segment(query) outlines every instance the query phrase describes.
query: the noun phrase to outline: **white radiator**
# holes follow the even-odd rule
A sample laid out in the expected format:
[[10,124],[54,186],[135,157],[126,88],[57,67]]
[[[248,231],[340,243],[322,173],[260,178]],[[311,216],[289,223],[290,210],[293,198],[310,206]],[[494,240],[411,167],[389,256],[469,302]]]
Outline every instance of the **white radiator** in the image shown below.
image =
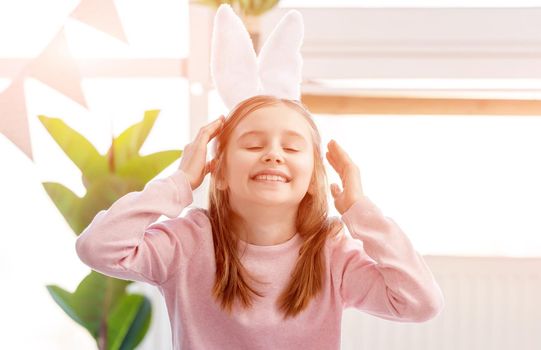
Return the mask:
[[[467,257],[423,256],[434,274],[444,294],[445,300],[445,309],[435,318],[425,323],[406,323],[383,320],[354,309],[345,309],[342,326],[342,350],[541,350],[541,258]],[[153,303],[153,321],[149,332],[138,350],[156,349],[163,350],[171,349],[170,343],[171,337],[165,304],[157,289],[149,285],[137,284],[133,288],[150,296]]]
[[428,322],[420,323],[407,323],[387,321],[353,309],[345,310],[342,327],[342,349],[347,350],[447,350],[541,350],[541,258],[471,257],[458,257],[424,256],[425,260],[434,274],[445,296],[445,307],[441,314]]

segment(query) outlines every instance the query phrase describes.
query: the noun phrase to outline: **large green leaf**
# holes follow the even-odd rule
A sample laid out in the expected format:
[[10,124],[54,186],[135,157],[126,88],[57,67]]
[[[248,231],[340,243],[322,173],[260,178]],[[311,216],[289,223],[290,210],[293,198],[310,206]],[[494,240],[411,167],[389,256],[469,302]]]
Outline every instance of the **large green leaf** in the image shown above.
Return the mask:
[[156,176],[176,160],[182,155],[182,151],[163,151],[140,157],[135,157],[131,159],[118,168],[117,171],[118,175],[122,177],[126,177],[137,173],[137,179],[144,184],[145,184]]
[[42,183],[45,189],[72,229],[77,236],[87,227],[98,212],[105,209],[109,208],[117,199],[130,192],[139,191],[144,187],[145,182],[141,181],[136,178],[123,178],[113,174],[107,177],[103,177],[98,179],[88,186],[87,192],[83,198],[79,198],[63,185],[56,183]]
[[44,182],[42,184],[49,196],[66,220],[72,229],[77,233],[81,229],[79,220],[75,219],[70,220],[67,218],[76,218],[79,216],[81,203],[82,199],[76,195],[69,189],[63,185],[58,183]]
[[133,125],[127,129],[116,138],[107,153],[107,157],[111,157],[111,151],[114,155],[114,169],[122,167],[124,163],[137,156],[140,149],[146,139],[158,116],[160,110],[151,110],[146,111],[142,121]]
[[134,349],[137,344],[141,341],[149,326],[151,317],[151,312],[150,303],[143,295],[129,294],[122,296],[113,310],[109,314],[108,323],[107,350]]
[[143,190],[145,183],[137,179],[134,173],[132,178],[123,178],[115,174],[112,174],[107,177],[101,178],[90,184],[84,197],[81,202],[77,216],[72,217],[68,220],[74,222],[73,227],[76,227],[75,233],[78,235],[87,227],[99,211],[107,209],[117,200],[128,193]]
[[88,182],[107,173],[107,164],[104,157],[100,155],[94,146],[85,138],[80,134],[65,124],[61,119],[48,117],[42,115],[37,116],[53,138],[66,154],[82,172]]
[[87,328],[94,338],[98,338],[100,331],[100,326],[106,324],[109,314],[126,292],[126,286],[133,282],[113,278],[101,274],[93,270],[79,285],[73,294],[72,301],[73,306],[76,312],[88,326]]
[[152,314],[151,304],[149,300],[145,296],[143,303],[141,304],[137,314],[124,340],[120,349],[122,350],[133,349],[142,341],[145,335],[149,328],[151,322]]
[[133,282],[109,277],[96,272],[92,271],[79,285],[73,294],[55,285],[48,285],[47,288],[55,301],[72,319],[87,329],[96,340],[99,336],[100,330],[100,326],[106,324],[108,316],[110,312],[126,294],[126,286]]
[[88,185],[87,192],[83,198],[78,197],[63,185],[56,183],[42,183],[45,189],[76,235],[78,235],[87,227],[98,212],[107,209],[117,200],[128,193],[142,190],[145,184],[153,178],[179,157],[182,151],[163,151],[143,157],[137,157],[126,163],[122,169],[118,169],[120,174],[112,174],[107,177],[98,178],[92,183]]
[[66,313],[70,317],[76,322],[88,329],[90,327],[77,313],[73,305],[73,294],[65,290],[58,286],[54,285],[47,285],[47,289],[55,301]]

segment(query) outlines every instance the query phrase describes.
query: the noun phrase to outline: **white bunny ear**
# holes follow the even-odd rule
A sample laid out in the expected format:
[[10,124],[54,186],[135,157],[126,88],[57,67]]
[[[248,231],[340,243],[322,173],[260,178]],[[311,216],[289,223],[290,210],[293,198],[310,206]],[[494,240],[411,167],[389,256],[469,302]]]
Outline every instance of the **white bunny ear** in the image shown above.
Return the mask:
[[301,95],[300,87],[302,80],[302,58],[300,51],[304,36],[304,28],[302,16],[297,10],[290,10],[281,20],[272,32],[261,49],[259,56],[259,78],[265,94],[273,95],[280,98],[299,100]]
[[211,74],[215,85],[227,108],[232,109],[235,105],[244,100],[257,94],[258,87],[257,60],[251,39],[242,21],[234,12],[230,5],[224,4],[219,7],[215,16],[212,38],[211,49]]

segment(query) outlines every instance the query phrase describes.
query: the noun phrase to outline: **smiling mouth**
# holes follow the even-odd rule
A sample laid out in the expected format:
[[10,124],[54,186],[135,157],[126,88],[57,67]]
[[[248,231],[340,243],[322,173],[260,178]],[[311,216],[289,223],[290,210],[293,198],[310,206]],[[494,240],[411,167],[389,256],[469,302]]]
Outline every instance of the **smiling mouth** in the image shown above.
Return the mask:
[[277,184],[283,183],[287,183],[291,182],[289,181],[285,178],[280,176],[268,175],[265,175],[261,176],[257,176],[251,179],[254,181],[264,183],[279,183]]

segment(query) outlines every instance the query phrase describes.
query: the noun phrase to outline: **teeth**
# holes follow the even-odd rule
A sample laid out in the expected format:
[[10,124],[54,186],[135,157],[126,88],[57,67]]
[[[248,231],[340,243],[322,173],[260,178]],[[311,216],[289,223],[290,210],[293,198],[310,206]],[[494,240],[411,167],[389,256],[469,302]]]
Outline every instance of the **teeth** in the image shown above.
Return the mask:
[[259,175],[255,177],[256,180],[260,180],[273,181],[287,182],[287,181],[284,177],[275,175]]

